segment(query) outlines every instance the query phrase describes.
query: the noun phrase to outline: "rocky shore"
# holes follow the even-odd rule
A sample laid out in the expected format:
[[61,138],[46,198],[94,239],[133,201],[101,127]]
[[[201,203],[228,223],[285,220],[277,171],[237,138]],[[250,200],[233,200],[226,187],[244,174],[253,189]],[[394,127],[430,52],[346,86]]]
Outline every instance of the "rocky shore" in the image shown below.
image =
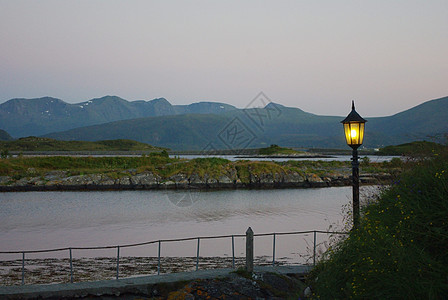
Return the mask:
[[[349,172],[331,173],[321,175],[314,173],[301,174],[294,172],[248,174],[245,178],[240,178],[237,172],[228,172],[224,174],[211,176],[207,174],[200,175],[195,173],[189,175],[180,173],[164,178],[151,172],[138,172],[134,170],[127,170],[119,174],[105,174],[101,173],[80,175],[70,175],[68,171],[51,171],[42,176],[31,176],[15,179],[9,176],[0,176],[0,192],[29,191],[85,190],[136,190],[167,189],[224,189],[253,188],[261,189],[282,188],[310,188],[344,186],[351,186],[351,177]],[[379,184],[391,182],[392,176],[386,172],[376,174],[360,174],[360,184]]]

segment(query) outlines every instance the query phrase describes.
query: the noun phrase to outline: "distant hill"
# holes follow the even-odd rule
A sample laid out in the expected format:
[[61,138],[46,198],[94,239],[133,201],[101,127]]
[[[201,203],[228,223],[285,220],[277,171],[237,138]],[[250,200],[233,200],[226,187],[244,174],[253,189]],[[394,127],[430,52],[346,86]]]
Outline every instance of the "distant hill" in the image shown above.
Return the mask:
[[[221,115],[203,114],[182,114],[184,115],[166,116],[126,120],[79,128],[57,133],[47,134],[46,137],[54,138],[64,140],[82,140],[91,141],[120,138],[126,136],[126,138],[139,141],[145,143],[152,141],[152,145],[156,145],[178,150],[187,149],[201,150],[202,145],[206,145],[208,141],[213,140],[217,131],[221,128],[225,126],[229,118]],[[218,145],[224,147],[222,143]]]
[[436,154],[441,153],[446,149],[446,145],[442,145],[437,143],[425,141],[418,141],[414,142],[397,145],[389,146],[382,148],[378,151],[378,154],[383,155],[396,155],[394,156],[403,155],[410,156],[427,155],[428,153],[432,153]]
[[412,108],[389,117],[370,118],[366,128],[374,127],[374,136],[371,136],[371,141],[377,145],[381,146],[388,145],[393,145],[420,140],[431,140],[433,136],[440,136],[448,133],[448,97],[431,100]]
[[13,138],[5,131],[0,129],[0,141],[6,141],[13,140]]
[[[274,144],[287,147],[326,148],[346,148],[340,122],[345,116],[321,116],[305,112],[301,109],[270,103],[263,108],[239,109],[223,103],[201,102],[188,105],[171,105],[164,97],[148,101],[128,101],[115,96],[107,96],[75,104],[69,104],[61,100],[48,97],[36,99],[12,99],[0,105],[0,127],[9,132],[13,137],[30,136],[42,136],[65,140],[82,140],[91,141],[115,139],[128,139],[178,150],[200,150],[208,147],[220,149],[251,148],[262,148]],[[392,116],[367,119],[364,147],[376,148],[419,140],[431,140],[431,136],[440,136],[448,132],[448,97],[432,100]]]
[[165,98],[160,98],[149,101],[140,100],[131,102],[115,96],[107,96],[75,104],[70,104],[56,98],[48,97],[33,99],[12,99],[4,103],[0,104],[0,128],[6,129],[13,137],[38,136],[57,131],[63,131],[75,128],[98,124],[102,124],[115,121],[147,117],[197,113],[220,113],[231,110],[236,108],[230,105],[221,103],[203,102],[186,105],[173,106]]
[[113,140],[104,140],[95,142],[81,141],[62,141],[48,138],[36,137],[26,137],[11,141],[0,141],[0,150],[17,151],[160,151],[165,150],[164,148],[156,147],[147,144],[125,139]]
[[222,114],[226,112],[236,110],[236,107],[227,104],[214,102],[198,102],[200,103],[195,103],[188,105],[177,105],[173,106],[176,114]]
[[[264,108],[241,110],[231,110],[221,114],[191,114],[134,119],[87,127],[74,129],[68,131],[48,134],[48,137],[67,140],[91,140],[128,138],[147,143],[177,150],[200,150],[209,147],[218,149],[267,147],[272,144],[282,145],[286,147],[327,148],[347,148],[340,122],[344,117],[328,116],[320,116],[305,112],[297,108],[291,108],[272,103]],[[430,101],[401,113],[389,117],[373,118],[367,118],[366,131],[364,146],[374,148],[427,139],[431,136],[440,135],[448,132],[448,97]]]

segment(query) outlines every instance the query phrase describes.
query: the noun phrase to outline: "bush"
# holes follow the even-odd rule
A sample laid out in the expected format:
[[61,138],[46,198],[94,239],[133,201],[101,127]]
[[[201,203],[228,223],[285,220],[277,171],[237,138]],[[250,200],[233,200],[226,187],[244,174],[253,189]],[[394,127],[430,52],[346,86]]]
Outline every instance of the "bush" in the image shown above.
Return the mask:
[[348,298],[371,299],[441,299],[448,295],[448,234],[448,156],[446,151],[415,162],[408,162],[406,170],[398,181],[380,195],[379,199],[364,209],[359,229],[352,231],[348,238],[336,244],[327,254],[327,258],[319,263],[310,276],[310,283],[316,296],[326,299],[344,299]]
[[4,159],[8,158],[9,152],[8,150],[2,150],[0,154],[0,156],[3,160]]
[[361,166],[369,166],[371,161],[369,157],[366,156],[362,158],[361,161]]

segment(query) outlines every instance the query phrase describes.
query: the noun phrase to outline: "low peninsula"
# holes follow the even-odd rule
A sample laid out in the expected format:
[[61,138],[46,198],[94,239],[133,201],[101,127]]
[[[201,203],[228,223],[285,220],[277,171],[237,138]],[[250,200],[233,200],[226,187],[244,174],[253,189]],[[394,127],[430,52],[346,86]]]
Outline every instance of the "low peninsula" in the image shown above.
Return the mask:
[[[191,189],[278,188],[305,188],[339,186],[347,186],[351,184],[351,162],[335,161],[303,161],[291,160],[283,162],[238,160],[234,161],[216,157],[190,159],[172,158],[165,150],[135,157],[85,157],[63,156],[27,157],[11,157],[0,159],[0,192],[21,191],[89,190]],[[361,184],[388,184],[400,170],[401,159],[396,158],[392,162],[372,163],[366,159],[362,160],[360,168],[360,176]]]

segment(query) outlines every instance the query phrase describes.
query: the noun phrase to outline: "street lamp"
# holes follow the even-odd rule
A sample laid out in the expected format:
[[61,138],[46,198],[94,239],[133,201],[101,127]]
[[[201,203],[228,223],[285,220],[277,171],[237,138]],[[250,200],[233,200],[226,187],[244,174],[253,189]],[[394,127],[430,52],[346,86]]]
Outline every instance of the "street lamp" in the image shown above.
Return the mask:
[[355,111],[354,101],[352,101],[352,110],[348,116],[341,122],[343,125],[347,144],[353,149],[352,154],[352,175],[353,197],[353,227],[357,228],[359,224],[360,213],[359,196],[359,168],[358,153],[357,148],[362,144],[364,136],[364,130],[366,121]]

